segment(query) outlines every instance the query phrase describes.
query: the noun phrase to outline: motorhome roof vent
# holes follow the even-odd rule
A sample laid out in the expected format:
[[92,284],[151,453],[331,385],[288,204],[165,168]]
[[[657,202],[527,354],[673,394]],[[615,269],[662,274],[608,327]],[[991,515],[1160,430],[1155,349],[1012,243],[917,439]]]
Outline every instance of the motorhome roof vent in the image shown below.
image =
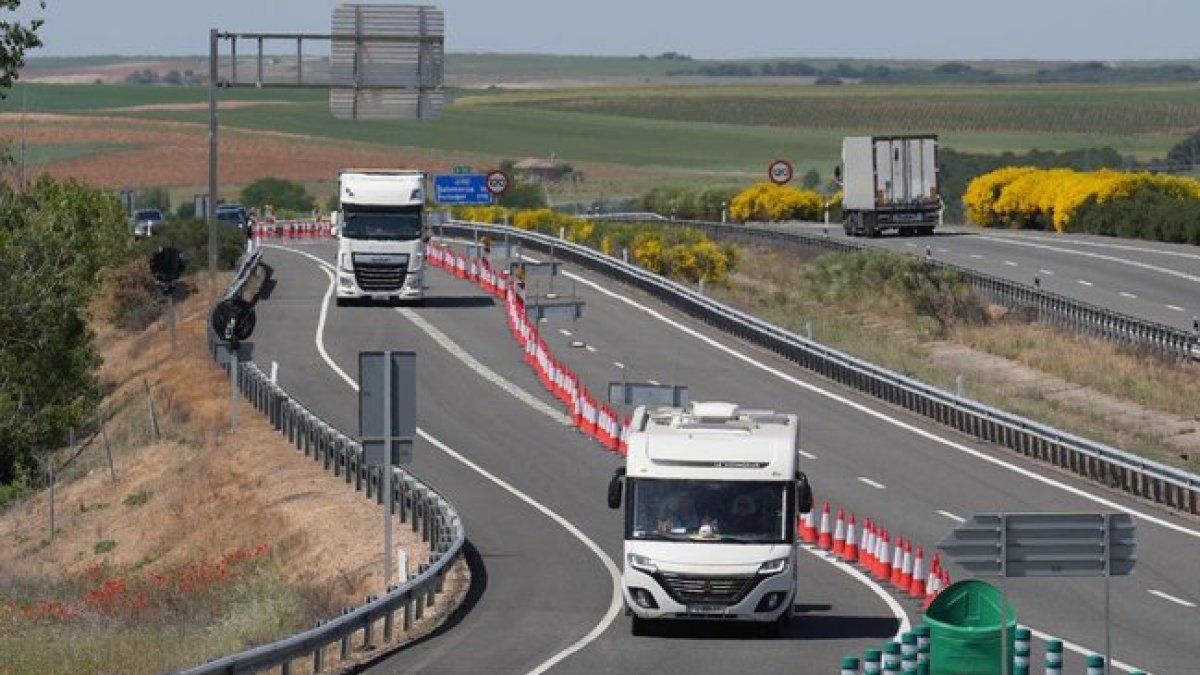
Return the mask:
[[699,423],[718,423],[738,418],[739,410],[738,405],[730,403],[712,401],[714,402],[696,402],[692,404],[691,414]]

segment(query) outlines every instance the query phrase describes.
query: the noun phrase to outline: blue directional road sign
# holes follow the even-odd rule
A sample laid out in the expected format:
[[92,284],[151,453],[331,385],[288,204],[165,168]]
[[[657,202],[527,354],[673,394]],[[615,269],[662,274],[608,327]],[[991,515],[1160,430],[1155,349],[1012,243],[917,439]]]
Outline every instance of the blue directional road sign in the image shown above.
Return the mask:
[[438,175],[434,177],[435,199],[438,204],[461,205],[484,205],[492,203],[493,197],[487,186],[487,177],[482,174],[455,174],[451,175]]

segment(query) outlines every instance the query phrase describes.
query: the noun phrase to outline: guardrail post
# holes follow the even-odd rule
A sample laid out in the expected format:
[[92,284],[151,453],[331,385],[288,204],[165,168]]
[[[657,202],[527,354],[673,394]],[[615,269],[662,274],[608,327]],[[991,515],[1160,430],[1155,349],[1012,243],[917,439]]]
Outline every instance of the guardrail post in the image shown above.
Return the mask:
[[[343,634],[340,643],[340,658],[343,662],[350,658],[351,650],[351,646],[352,632],[347,632]],[[343,608],[343,615],[348,614],[353,611],[352,607]]]
[[[320,673],[324,668],[324,652],[327,646],[323,644],[317,646],[312,652],[312,669],[314,673]],[[319,628],[324,625],[325,621],[319,619],[316,623],[315,628]]]

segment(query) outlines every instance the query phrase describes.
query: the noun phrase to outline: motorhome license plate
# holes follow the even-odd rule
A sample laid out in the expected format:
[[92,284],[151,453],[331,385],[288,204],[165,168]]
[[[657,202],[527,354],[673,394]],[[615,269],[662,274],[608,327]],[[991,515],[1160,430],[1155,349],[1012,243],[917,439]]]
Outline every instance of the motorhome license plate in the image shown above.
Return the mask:
[[727,608],[719,605],[688,605],[686,608],[686,613],[691,614],[722,614],[726,613]]

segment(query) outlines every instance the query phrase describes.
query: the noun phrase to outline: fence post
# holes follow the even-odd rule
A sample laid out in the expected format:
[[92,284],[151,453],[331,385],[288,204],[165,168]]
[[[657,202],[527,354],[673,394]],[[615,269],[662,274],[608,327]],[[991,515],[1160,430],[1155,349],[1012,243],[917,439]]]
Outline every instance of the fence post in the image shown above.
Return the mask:
[[156,416],[152,393],[147,380],[143,380],[145,392],[147,397],[149,424],[151,432],[155,441],[159,440],[160,436],[160,431]]

